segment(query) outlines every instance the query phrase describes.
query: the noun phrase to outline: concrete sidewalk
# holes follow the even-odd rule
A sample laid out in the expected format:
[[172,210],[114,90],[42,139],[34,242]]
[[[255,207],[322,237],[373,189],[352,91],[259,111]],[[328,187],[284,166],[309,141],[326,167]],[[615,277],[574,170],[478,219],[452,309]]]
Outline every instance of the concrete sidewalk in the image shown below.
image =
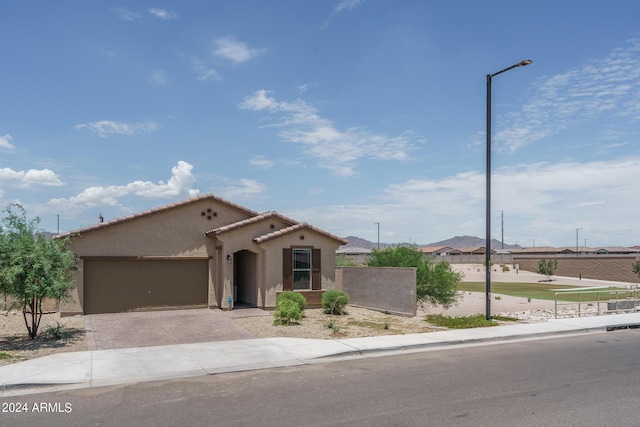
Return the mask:
[[546,322],[426,333],[332,340],[299,339],[291,338],[252,339],[232,341],[90,351],[71,353],[61,353],[19,363],[0,367],[0,397],[12,396],[65,389],[74,389],[178,378],[316,363],[336,357],[358,356],[397,351],[436,349],[452,345],[471,344],[545,337],[557,335],[605,331],[609,329],[633,326],[640,326],[640,313],[590,317],[555,319]]

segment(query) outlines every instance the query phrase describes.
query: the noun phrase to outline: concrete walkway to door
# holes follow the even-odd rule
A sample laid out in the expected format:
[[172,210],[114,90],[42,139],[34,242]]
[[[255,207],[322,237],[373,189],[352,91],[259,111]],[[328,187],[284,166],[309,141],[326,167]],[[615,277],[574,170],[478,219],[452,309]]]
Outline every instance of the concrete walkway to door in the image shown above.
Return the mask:
[[[215,309],[201,309],[95,314],[84,316],[88,350],[102,350],[209,342],[247,339],[256,338],[251,333],[233,323],[232,318],[223,315]],[[254,308],[237,310],[238,315],[246,316],[251,315],[271,315],[270,313]]]

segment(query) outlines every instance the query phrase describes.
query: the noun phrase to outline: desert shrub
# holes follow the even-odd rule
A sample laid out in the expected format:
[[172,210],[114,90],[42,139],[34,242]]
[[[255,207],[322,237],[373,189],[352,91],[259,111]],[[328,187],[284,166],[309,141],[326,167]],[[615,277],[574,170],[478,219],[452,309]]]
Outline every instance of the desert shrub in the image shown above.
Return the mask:
[[290,300],[295,302],[298,306],[301,313],[306,307],[306,299],[301,293],[292,291],[286,291],[279,294],[277,298],[277,304],[279,305],[281,301],[286,300]]
[[333,314],[340,315],[344,313],[344,307],[348,304],[350,299],[346,292],[337,290],[329,290],[324,292],[322,296],[322,306],[325,314]]
[[291,323],[299,321],[302,317],[302,313],[297,303],[291,299],[286,299],[286,298],[279,301],[274,311],[274,325],[290,325]]
[[341,328],[338,324],[334,318],[330,317],[325,324],[330,329],[336,334],[341,330]]
[[46,331],[46,336],[54,340],[59,340],[63,338],[65,334],[64,325],[58,321],[54,322],[50,322],[47,326]]

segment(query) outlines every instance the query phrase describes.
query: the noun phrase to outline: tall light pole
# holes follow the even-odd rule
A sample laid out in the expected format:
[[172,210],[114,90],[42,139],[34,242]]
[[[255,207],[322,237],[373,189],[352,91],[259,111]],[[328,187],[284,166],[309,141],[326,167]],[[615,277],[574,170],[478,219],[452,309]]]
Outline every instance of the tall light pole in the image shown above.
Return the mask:
[[505,212],[501,211],[501,249],[504,249],[504,213]]
[[491,90],[492,78],[511,69],[528,65],[533,62],[529,59],[525,59],[518,63],[492,74],[486,76],[487,91],[486,100],[486,191],[486,246],[485,250],[486,254],[485,260],[486,280],[486,319],[491,320],[491,227],[491,134]]
[[577,228],[576,231],[576,256],[580,255],[579,254],[579,249],[578,245],[579,237],[579,231],[583,229],[581,228]]
[[377,224],[377,249],[379,252],[380,248],[380,223],[378,222],[375,223],[376,226]]

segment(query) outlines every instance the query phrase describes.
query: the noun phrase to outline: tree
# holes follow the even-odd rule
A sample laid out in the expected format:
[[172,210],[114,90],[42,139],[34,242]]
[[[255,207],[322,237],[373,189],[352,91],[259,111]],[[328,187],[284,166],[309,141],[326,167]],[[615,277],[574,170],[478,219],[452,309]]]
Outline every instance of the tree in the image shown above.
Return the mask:
[[540,259],[538,265],[537,273],[545,276],[545,281],[551,281],[551,277],[557,267],[557,260],[552,260]]
[[441,305],[447,308],[456,302],[457,283],[461,280],[462,275],[454,271],[448,263],[444,262],[435,263],[433,258],[425,255],[415,246],[389,247],[379,251],[374,250],[369,258],[367,265],[371,267],[416,267],[416,290],[418,302],[426,302],[433,305]]
[[636,261],[636,262],[632,264],[632,269],[634,273],[640,277],[640,261]]
[[71,277],[71,269],[74,263],[74,254],[65,248],[66,241],[47,238],[38,228],[40,219],[27,220],[26,212],[21,205],[11,204],[5,209],[6,215],[0,223],[0,291],[15,299],[14,306],[21,306],[29,337],[35,339],[43,313],[42,306],[43,299],[50,298],[58,301],[69,297],[73,284]]

